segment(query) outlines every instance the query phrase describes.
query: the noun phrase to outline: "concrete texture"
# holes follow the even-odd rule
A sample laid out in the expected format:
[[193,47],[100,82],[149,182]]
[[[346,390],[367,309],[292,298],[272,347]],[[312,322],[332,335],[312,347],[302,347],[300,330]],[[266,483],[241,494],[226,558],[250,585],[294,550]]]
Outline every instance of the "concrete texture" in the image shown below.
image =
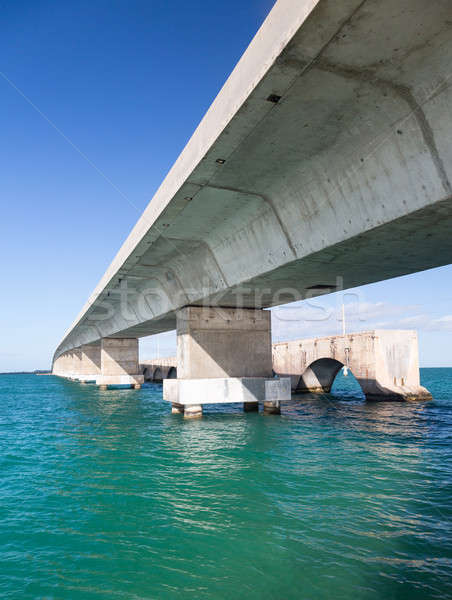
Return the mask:
[[102,374],[108,376],[112,376],[135,373],[136,375],[139,371],[138,350],[138,339],[111,339],[107,338],[102,340],[101,349],[101,366]]
[[269,311],[260,310],[204,307],[185,307],[177,313],[177,379],[217,378],[232,377],[272,377],[271,330],[271,315]]
[[60,356],[54,363],[53,370],[54,374],[66,377],[70,379],[78,379],[82,370],[82,352],[81,348],[75,348]]
[[136,338],[126,339],[118,339],[104,338],[101,342],[101,374],[97,376],[96,383],[101,386],[115,385],[130,386],[138,389],[145,379],[139,371],[138,348],[138,341]]
[[156,359],[140,361],[140,371],[143,375],[145,381],[161,382],[165,379],[177,378],[177,357],[173,357],[155,358]]
[[241,378],[227,377],[229,378],[191,379],[181,379],[163,380],[163,399],[177,405],[192,405],[238,403],[255,403],[264,402],[276,405],[280,402],[291,398],[290,378],[286,377],[279,379],[266,379],[262,377],[250,378],[245,377]]
[[83,345],[80,349],[80,359],[79,370],[77,373],[77,379],[82,382],[96,382],[100,374],[101,376],[101,343],[99,342],[89,345]]
[[[185,305],[203,304],[229,306],[267,307],[332,291],[340,279],[344,289],[452,262],[452,145],[452,77],[452,25],[450,0],[278,0],[267,18],[137,224],[55,352],[55,361],[62,353],[106,337],[139,337],[176,328],[176,312]],[[127,285],[127,302],[120,301]]]
[[[291,399],[290,379],[272,379],[271,322],[269,311],[260,310],[204,307],[186,307],[177,313],[177,379],[164,379],[163,384],[163,398],[171,403],[177,413],[181,406],[195,406],[200,407],[205,404],[232,403],[241,403],[246,406],[252,403],[269,402],[279,406],[280,400]],[[200,416],[198,409],[187,411],[185,407],[184,416],[193,416],[193,412]]]
[[139,389],[144,380],[138,361],[138,339],[103,339],[101,342],[83,346],[64,353],[54,361],[53,374],[85,383],[97,383],[101,389],[105,389],[109,386],[125,386]]
[[279,375],[291,378],[293,392],[329,392],[335,377],[340,369],[345,365],[349,368],[360,384],[368,400],[405,400],[430,399],[431,395],[420,383],[417,333],[413,331],[374,330],[369,332],[279,343],[273,345],[273,369]]
[[[272,347],[272,355],[273,371],[280,376],[290,378],[292,391],[297,393],[310,392],[328,393],[339,370],[346,365],[357,379],[368,399],[426,400],[431,398],[430,392],[420,385],[417,332],[413,331],[375,330],[370,332],[353,333],[343,336],[333,336],[276,343]],[[166,368],[177,369],[177,360],[175,356],[165,359]],[[158,369],[159,359],[144,362],[153,364],[153,369]]]
[[202,417],[202,406],[200,405],[195,405],[191,404],[193,405],[186,405],[184,408],[184,417],[187,418],[198,418]]
[[184,405],[183,405],[176,403],[172,403],[172,414],[184,414]]

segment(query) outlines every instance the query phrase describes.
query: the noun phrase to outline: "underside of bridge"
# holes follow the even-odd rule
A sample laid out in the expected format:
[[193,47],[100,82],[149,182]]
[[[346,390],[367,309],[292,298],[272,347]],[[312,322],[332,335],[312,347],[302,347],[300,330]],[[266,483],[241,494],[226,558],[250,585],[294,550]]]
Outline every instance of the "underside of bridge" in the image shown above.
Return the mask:
[[107,337],[139,337],[175,328],[177,310],[187,305],[266,307],[332,291],[338,286],[351,287],[452,262],[452,191],[452,90],[452,8],[449,0],[279,0],[93,294],[88,303],[59,346],[55,355]]
[[[418,271],[452,262],[452,145],[452,75],[452,13],[450,0],[279,0],[264,23],[73,325],[57,348],[54,359],[109,338],[130,340],[175,328],[177,315],[186,307],[201,306],[260,309]],[[133,384],[137,373],[129,372]]]

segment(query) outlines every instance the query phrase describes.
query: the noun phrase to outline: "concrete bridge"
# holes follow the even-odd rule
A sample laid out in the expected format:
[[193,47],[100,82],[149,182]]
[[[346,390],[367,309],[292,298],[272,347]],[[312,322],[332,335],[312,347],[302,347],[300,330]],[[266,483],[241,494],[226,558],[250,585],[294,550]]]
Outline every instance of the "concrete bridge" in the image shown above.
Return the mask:
[[[430,393],[420,385],[417,332],[413,331],[374,330],[366,332],[353,333],[342,336],[332,336],[275,343],[272,346],[273,373],[277,377],[289,377],[291,381],[291,389],[293,393],[329,393],[335,378],[341,368],[347,367],[355,376],[368,400],[392,400],[431,399]],[[146,381],[160,382],[164,379],[177,377],[177,356],[168,358],[148,360],[140,364]]]
[[291,388],[295,393],[312,392],[330,392],[334,379],[341,368],[345,366],[352,371],[368,400],[395,400],[428,399],[432,397],[420,384],[417,332],[402,330],[374,330],[367,332],[355,333],[342,336],[331,336],[322,338],[298,340],[273,344],[273,369],[278,376],[291,378]]
[[141,361],[140,365],[140,369],[143,375],[145,381],[150,381],[160,383],[165,379],[170,379],[177,378],[177,357],[167,357],[163,358],[157,358],[150,360]]
[[270,403],[288,395],[285,379],[272,380],[271,335],[263,308],[452,263],[452,119],[451,104],[452,24],[450,0],[278,0],[137,224],[54,353],[53,371],[59,375],[95,378],[101,386],[126,385],[137,387],[144,381],[138,366],[137,338],[178,328],[178,380],[168,380],[175,403],[196,389],[221,401],[231,398],[247,399],[256,395]]

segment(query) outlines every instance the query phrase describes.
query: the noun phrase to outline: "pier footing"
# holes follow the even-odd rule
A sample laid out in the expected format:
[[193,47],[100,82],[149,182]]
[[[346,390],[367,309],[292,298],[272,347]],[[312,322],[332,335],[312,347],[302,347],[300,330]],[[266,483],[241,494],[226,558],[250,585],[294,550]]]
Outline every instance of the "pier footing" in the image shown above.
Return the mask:
[[290,378],[273,379],[255,378],[224,378],[180,380],[176,379],[168,379],[163,381],[163,399],[172,403],[172,412],[179,414],[183,413],[187,416],[191,416],[191,407],[197,407],[207,404],[241,403],[244,407],[245,412],[258,411],[259,402],[263,403],[265,413],[270,414],[280,414],[280,401],[291,399]]

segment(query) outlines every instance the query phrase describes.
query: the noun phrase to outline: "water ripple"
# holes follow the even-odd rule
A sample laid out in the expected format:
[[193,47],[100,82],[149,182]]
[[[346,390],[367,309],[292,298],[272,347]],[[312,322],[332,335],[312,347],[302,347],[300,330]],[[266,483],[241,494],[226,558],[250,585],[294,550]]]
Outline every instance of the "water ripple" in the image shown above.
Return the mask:
[[159,385],[146,385],[140,392],[123,390],[105,392],[52,377],[0,376],[0,436],[0,597],[7,599],[85,600],[96,599],[248,599],[255,600],[328,599],[418,599],[451,597],[452,529],[452,369],[424,369],[422,382],[434,393],[433,403],[366,403],[350,378],[336,382],[334,395],[302,396],[284,405],[280,418],[244,413],[237,407],[214,407],[198,422],[170,415]]

